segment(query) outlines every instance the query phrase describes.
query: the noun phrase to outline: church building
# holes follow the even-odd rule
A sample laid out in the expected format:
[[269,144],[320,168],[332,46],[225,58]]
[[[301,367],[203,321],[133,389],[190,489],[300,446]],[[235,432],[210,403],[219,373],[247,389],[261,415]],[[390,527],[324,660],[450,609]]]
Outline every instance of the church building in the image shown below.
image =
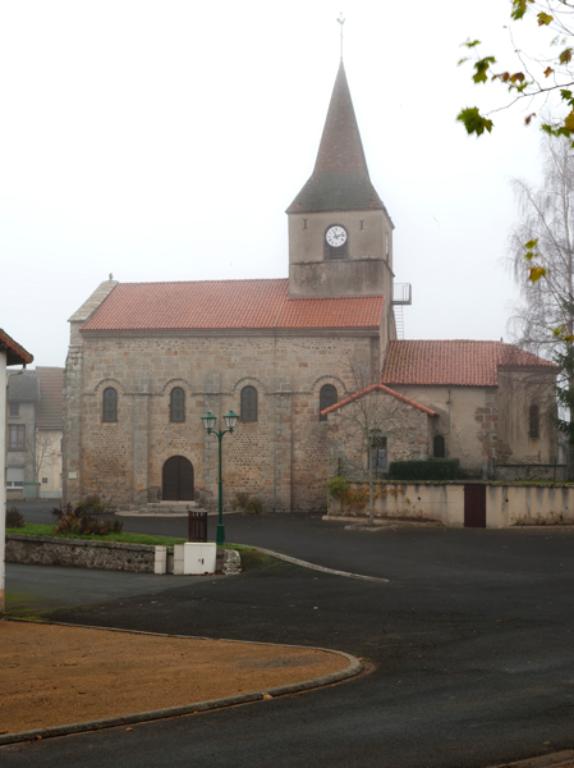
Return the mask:
[[96,493],[120,507],[140,507],[155,500],[188,500],[201,491],[216,492],[218,442],[204,432],[201,418],[209,409],[222,421],[231,408],[241,417],[233,435],[225,437],[224,478],[228,504],[237,492],[260,498],[265,508],[280,511],[323,510],[328,479],[334,473],[364,465],[373,444],[378,450],[379,469],[384,472],[391,460],[437,456],[456,457],[469,472],[484,477],[497,464],[550,464],[556,460],[554,365],[514,346],[492,341],[414,341],[397,339],[394,305],[408,301],[409,292],[393,298],[393,223],[370,178],[343,64],[337,74],[313,172],[287,210],[289,229],[289,277],[278,279],[137,283],[103,282],[70,319],[71,333],[66,367],[65,496],[69,502]]

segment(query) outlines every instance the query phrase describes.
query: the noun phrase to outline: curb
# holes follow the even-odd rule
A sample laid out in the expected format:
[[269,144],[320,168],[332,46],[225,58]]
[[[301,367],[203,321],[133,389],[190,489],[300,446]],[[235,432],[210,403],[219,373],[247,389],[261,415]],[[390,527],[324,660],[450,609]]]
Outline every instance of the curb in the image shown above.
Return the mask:
[[[230,643],[248,643],[252,645],[261,645],[322,651],[343,657],[349,662],[345,669],[315,678],[272,688],[247,692],[242,694],[197,702],[191,704],[96,720],[0,735],[0,747],[11,744],[56,737],[169,718],[199,713],[260,701],[264,701],[286,695],[298,693],[338,683],[356,676],[363,671],[364,666],[358,658],[345,652],[318,647],[283,643],[269,643],[218,638]],[[201,636],[161,633],[60,622],[31,621],[10,618],[7,620],[74,628],[96,630],[157,637],[197,640],[211,640],[215,639]]]
[[253,545],[248,545],[253,549],[291,564],[312,570],[327,574],[376,583],[390,583],[390,579],[383,577],[379,577],[366,575],[334,569],[316,564],[265,548],[258,547]]
[[508,762],[492,766],[492,768],[574,768],[574,750],[566,750],[554,753],[512,762]]

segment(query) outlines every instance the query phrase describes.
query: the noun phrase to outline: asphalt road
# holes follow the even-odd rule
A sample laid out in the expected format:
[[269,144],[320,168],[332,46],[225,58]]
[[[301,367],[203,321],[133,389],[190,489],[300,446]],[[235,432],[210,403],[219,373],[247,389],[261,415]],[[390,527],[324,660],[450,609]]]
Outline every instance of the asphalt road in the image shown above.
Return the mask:
[[[141,594],[92,602],[79,609],[58,609],[55,618],[83,623],[235,638],[302,643],[342,649],[368,659],[374,666],[372,673],[350,683],[302,695],[176,720],[3,748],[0,752],[1,766],[174,766],[300,766],[312,762],[319,766],[397,768],[471,768],[574,746],[574,530],[516,530],[510,531],[411,529],[373,533],[351,531],[313,519],[294,517],[247,518],[231,516],[227,520],[228,540],[257,544],[330,566],[390,578],[389,584],[354,581],[281,564],[228,579],[205,579],[147,594],[143,581]],[[184,531],[184,520],[126,520],[126,528],[162,532]]]

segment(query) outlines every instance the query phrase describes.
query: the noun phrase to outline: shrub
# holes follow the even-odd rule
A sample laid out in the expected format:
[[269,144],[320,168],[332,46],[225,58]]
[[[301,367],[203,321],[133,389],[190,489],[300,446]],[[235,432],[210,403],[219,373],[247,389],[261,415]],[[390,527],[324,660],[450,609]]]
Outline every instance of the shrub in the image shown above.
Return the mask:
[[6,528],[19,528],[24,527],[25,521],[23,516],[16,507],[12,507],[7,510],[6,515]]
[[232,500],[231,505],[234,510],[238,509],[243,512],[250,514],[262,514],[263,510],[263,502],[258,496],[252,496],[248,493],[244,492],[237,492]]
[[337,475],[329,479],[327,484],[328,490],[331,496],[336,499],[342,501],[346,500],[346,498],[349,492],[349,483],[347,479],[339,475]]
[[263,501],[258,497],[254,496],[250,497],[245,506],[245,511],[249,514],[253,514],[258,515],[262,514],[263,510]]
[[461,476],[461,472],[458,459],[434,459],[402,461],[395,461],[390,464],[389,473],[389,479],[398,480],[438,480],[436,481],[455,480]]
[[72,533],[102,535],[121,532],[123,528],[123,522],[113,518],[103,519],[97,516],[109,513],[109,508],[98,496],[88,496],[74,508],[69,503],[63,508],[53,508],[52,513],[57,517],[56,534]]

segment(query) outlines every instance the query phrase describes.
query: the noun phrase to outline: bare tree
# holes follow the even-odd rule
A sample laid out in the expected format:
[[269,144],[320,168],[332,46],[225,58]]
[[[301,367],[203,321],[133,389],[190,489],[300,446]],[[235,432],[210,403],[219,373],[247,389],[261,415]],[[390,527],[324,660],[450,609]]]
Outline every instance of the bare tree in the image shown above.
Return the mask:
[[[347,406],[342,417],[344,428],[351,438],[353,432],[356,437],[356,442],[352,439],[348,442],[357,445],[358,451],[352,458],[347,455],[345,459],[348,470],[354,475],[368,481],[368,520],[371,525],[374,519],[375,483],[381,473],[382,468],[377,460],[381,451],[387,451],[381,444],[381,439],[386,442],[386,437],[399,431],[403,428],[399,404],[391,398],[381,396],[377,391],[357,398]],[[372,382],[370,368],[352,359],[349,363],[350,372],[354,387],[351,397],[364,392],[369,386],[375,386],[378,382]]]
[[[559,367],[558,399],[562,407],[562,417],[559,423],[560,428],[568,437],[568,477],[574,477],[574,207],[574,157],[569,139],[554,140],[546,140],[544,147],[545,156],[543,181],[540,188],[535,188],[521,180],[514,181],[520,206],[521,220],[511,238],[512,255],[515,275],[521,289],[524,301],[516,317],[520,342],[537,353],[556,362]],[[542,278],[532,281],[531,260],[540,261],[544,266]]]

